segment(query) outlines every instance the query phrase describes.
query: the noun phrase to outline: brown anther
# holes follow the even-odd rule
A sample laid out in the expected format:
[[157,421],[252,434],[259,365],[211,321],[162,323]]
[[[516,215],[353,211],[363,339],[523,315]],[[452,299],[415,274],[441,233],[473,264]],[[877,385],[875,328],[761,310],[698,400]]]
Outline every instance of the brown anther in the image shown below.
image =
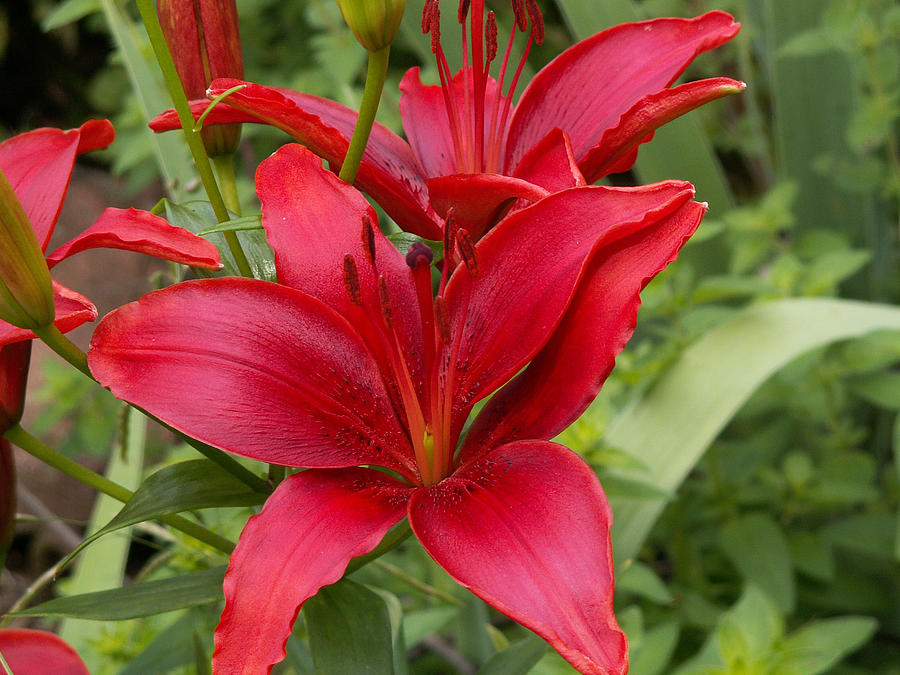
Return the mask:
[[460,0],[458,8],[458,22],[461,24],[465,22],[470,6],[470,0]]
[[343,280],[345,288],[350,299],[353,304],[358,306],[362,306],[361,288],[358,270],[355,260],[351,254],[345,254],[343,261]]
[[536,0],[525,0],[526,5],[531,24],[531,34],[536,44],[541,45],[543,42],[545,34],[544,24],[542,14],[537,4]]
[[524,0],[511,0],[512,9],[514,16],[517,29],[523,32],[527,30],[527,16],[524,4]]
[[473,278],[477,277],[479,272],[475,246],[474,242],[466,229],[459,229],[456,234],[456,247],[459,255],[469,272]]
[[382,315],[389,329],[393,330],[393,321],[392,310],[386,281],[383,276],[379,276],[378,281],[378,291],[380,304]]
[[440,52],[440,10],[436,2],[434,8],[431,14],[431,23],[430,27],[431,41],[431,52],[436,55]]
[[496,57],[498,48],[498,39],[497,25],[494,12],[489,10],[487,17],[486,36],[487,55],[486,60],[487,63],[491,63]]
[[364,250],[369,264],[374,266],[376,258],[374,227],[372,222],[368,215],[364,215],[362,219],[362,225],[361,236]]
[[432,27],[432,16],[438,4],[438,0],[426,0],[423,6],[423,10],[421,24],[421,29],[423,34],[428,34]]
[[447,307],[445,302],[442,296],[437,296],[434,301],[435,317],[440,339],[443,344],[449,344],[450,340],[450,325]]

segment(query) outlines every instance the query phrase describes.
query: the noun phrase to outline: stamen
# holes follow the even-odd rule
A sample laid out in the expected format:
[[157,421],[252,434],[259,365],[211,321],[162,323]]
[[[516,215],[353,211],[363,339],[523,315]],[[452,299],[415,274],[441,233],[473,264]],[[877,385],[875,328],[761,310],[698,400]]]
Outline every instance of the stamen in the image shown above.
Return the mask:
[[438,328],[439,335],[441,342],[446,345],[450,343],[450,324],[446,304],[442,296],[437,296],[434,301],[434,312]]
[[426,0],[423,7],[421,26],[422,34],[428,34],[432,28],[432,16],[434,11],[437,7],[439,0]]
[[343,261],[343,280],[345,288],[352,303],[358,306],[362,306],[361,288],[358,270],[355,260],[351,254],[345,254]]
[[440,42],[440,10],[435,2],[434,10],[431,13],[431,24],[429,30],[431,37],[431,52],[436,55],[441,51]]
[[456,232],[456,244],[457,250],[471,277],[476,278],[479,273],[479,269],[474,241],[466,230],[461,228]]
[[487,18],[487,33],[486,38],[487,52],[485,68],[487,73],[490,64],[496,58],[498,47],[497,36],[498,38],[497,26],[494,11],[489,11]]
[[384,276],[378,276],[378,292],[381,312],[389,330],[393,332],[394,328],[393,321],[392,309],[388,292],[387,284]]
[[458,23],[464,23],[468,13],[470,5],[470,0],[460,0],[458,8]]
[[361,236],[364,250],[368,261],[370,265],[375,266],[376,255],[374,231],[373,223],[367,214],[362,217],[362,229]]
[[526,5],[531,24],[531,34],[535,42],[539,45],[543,43],[545,32],[544,24],[541,12],[537,4],[536,0],[525,0]]
[[524,0],[511,0],[512,9],[515,19],[515,23],[518,29],[524,33],[527,28],[527,18],[524,5]]

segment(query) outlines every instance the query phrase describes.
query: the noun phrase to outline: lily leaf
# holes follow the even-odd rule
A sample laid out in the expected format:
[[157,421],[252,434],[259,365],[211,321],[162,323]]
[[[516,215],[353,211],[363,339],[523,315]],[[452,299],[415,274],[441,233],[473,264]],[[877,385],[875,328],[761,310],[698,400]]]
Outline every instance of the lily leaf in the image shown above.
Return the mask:
[[[719,433],[758,387],[775,372],[797,357],[813,349],[837,341],[858,337],[875,330],[900,328],[900,308],[878,304],[835,299],[787,299],[750,307],[707,333],[693,344],[644,396],[634,402],[615,418],[608,429],[607,441],[632,453],[649,468],[632,476],[625,471],[622,475],[652,484],[673,494]],[[619,564],[635,555],[667,502],[663,499],[628,500],[613,498],[614,520],[614,547]]]
[[536,663],[541,659],[548,649],[548,644],[537,636],[533,635],[514,643],[492,655],[478,671],[479,675],[524,675],[529,672]]

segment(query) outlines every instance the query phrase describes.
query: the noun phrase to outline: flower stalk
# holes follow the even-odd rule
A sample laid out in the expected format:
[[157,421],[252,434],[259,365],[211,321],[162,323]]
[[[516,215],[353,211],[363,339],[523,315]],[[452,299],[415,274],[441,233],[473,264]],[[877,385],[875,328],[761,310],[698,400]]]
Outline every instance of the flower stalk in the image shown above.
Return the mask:
[[390,45],[375,51],[368,51],[368,63],[365,87],[360,107],[359,115],[351,138],[347,153],[342,164],[339,177],[346,182],[352,184],[355,180],[375,119],[386,77],[389,60]]

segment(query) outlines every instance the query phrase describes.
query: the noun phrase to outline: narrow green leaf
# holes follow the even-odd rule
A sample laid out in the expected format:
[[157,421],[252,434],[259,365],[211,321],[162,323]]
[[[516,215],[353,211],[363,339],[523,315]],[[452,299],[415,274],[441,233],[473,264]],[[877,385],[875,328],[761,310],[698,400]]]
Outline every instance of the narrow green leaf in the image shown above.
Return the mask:
[[752,514],[728,523],[722,529],[720,535],[720,544],[724,552],[738,570],[746,582],[751,582],[763,589],[786,615],[792,612],[795,604],[795,587],[792,564],[785,535],[779,526],[768,515]]
[[616,579],[616,590],[620,592],[624,591],[633,593],[661,605],[667,605],[672,603],[673,597],[665,585],[650,567],[639,562],[632,562]]
[[193,658],[193,637],[196,630],[202,630],[211,634],[216,624],[208,620],[214,616],[213,612],[192,610],[184,613],[156,635],[146,647],[124,667],[119,671],[117,675],[167,675],[190,663]]
[[838,663],[843,657],[859,648],[871,638],[877,627],[877,621],[868,617],[840,617],[811,622],[805,625],[793,633],[784,640],[779,649],[784,655],[780,665],[784,672],[812,675],[825,672]]
[[[698,339],[655,384],[650,391],[627,408],[610,424],[606,441],[629,451],[649,468],[631,476],[673,493],[719,433],[755,390],[770,376],[795,358],[815,348],[837,341],[860,336],[877,329],[900,329],[900,307],[833,299],[790,299],[763,304],[746,309]],[[614,517],[614,545],[619,564],[635,555],[666,503],[664,499],[646,500],[613,499]]]
[[223,223],[218,223],[205,229],[197,234],[204,236],[218,232],[262,230],[260,213],[230,220]]
[[629,671],[630,675],[660,675],[671,659],[677,645],[680,632],[679,624],[675,621],[671,621],[662,624],[646,631],[636,649],[632,649],[629,656],[630,666]]
[[458,608],[445,606],[425,609],[406,613],[403,618],[403,630],[406,643],[408,648],[414,647],[426,637],[435,633],[440,630],[453,618],[459,613]]
[[303,610],[308,629],[310,648],[317,675],[343,675],[350,673],[357,675],[390,675],[394,674],[391,622],[387,605],[381,596],[361,585],[345,579],[333,585],[322,588],[318,593],[306,602]]
[[41,23],[41,27],[43,31],[47,32],[76,21],[82,18],[100,10],[99,0],[66,0],[55,7],[44,19]]
[[532,635],[513,643],[507,647],[493,654],[478,671],[479,675],[526,675],[548,650],[548,644],[538,636]]
[[883,372],[852,379],[850,383],[851,391],[872,403],[881,407],[893,410],[900,410],[900,373],[892,372]]
[[110,620],[114,621],[152,615],[202,604],[208,604],[223,600],[222,585],[224,577],[225,565],[200,572],[103,591],[54,599],[28,609],[13,613],[12,616],[62,616],[98,620]]

